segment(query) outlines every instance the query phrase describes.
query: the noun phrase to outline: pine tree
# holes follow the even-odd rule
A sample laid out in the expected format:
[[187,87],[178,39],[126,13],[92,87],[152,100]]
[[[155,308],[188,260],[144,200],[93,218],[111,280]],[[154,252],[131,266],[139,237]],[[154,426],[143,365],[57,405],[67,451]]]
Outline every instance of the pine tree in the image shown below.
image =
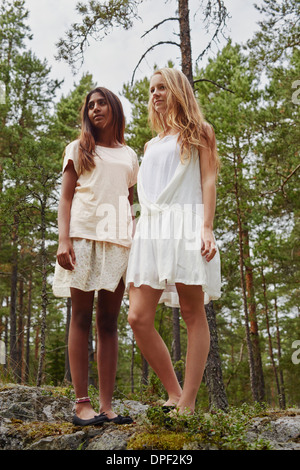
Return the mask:
[[[260,95],[255,86],[255,78],[247,64],[246,57],[242,54],[239,45],[233,46],[230,41],[218,55],[215,60],[210,60],[208,66],[203,70],[199,71],[197,80],[204,80],[197,83],[198,96],[206,117],[215,129],[218,141],[218,146],[221,157],[222,168],[219,180],[216,216],[216,232],[225,253],[235,247],[233,267],[239,267],[240,289],[236,301],[243,306],[246,340],[247,344],[251,387],[253,399],[262,402],[264,395],[264,385],[253,285],[253,272],[249,246],[251,242],[251,228],[254,211],[251,177],[252,157],[251,152],[253,125],[253,119]],[[225,293],[232,286],[226,285],[232,274],[236,279],[237,273],[230,273],[230,277],[225,277]],[[223,276],[227,269],[229,258],[226,254],[226,260],[223,264]],[[212,83],[219,83],[222,76],[222,86],[233,93],[217,87]],[[238,289],[235,283],[234,290]]]

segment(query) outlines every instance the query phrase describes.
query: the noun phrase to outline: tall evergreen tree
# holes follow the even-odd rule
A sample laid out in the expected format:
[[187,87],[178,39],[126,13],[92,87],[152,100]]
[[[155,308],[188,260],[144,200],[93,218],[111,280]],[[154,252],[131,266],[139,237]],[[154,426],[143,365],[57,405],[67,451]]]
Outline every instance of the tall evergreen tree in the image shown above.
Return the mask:
[[[251,177],[253,158],[251,150],[253,131],[253,121],[260,96],[255,77],[247,65],[247,61],[238,45],[234,46],[230,43],[219,53],[215,60],[210,60],[207,67],[198,72],[198,80],[212,80],[197,82],[197,90],[200,101],[203,105],[204,113],[215,129],[222,162],[222,168],[218,188],[216,219],[217,238],[222,242],[223,250],[228,246],[230,252],[234,243],[235,249],[233,266],[239,266],[240,289],[236,301],[243,306],[245,329],[248,353],[251,387],[254,400],[261,401],[264,396],[264,387],[255,303],[253,288],[253,270],[250,256],[251,230],[253,226],[253,218],[257,212],[254,207]],[[224,290],[230,289],[230,284],[226,286],[231,277],[226,275],[228,263],[226,258],[223,262]],[[215,87],[213,83],[219,82],[222,76],[222,85],[235,93],[231,93],[221,88]]]
[[[23,51],[24,45],[24,38],[29,36],[29,30],[25,23],[28,13],[24,8],[24,1],[14,1],[1,4],[1,34],[3,38],[1,64],[1,76],[6,86],[6,98],[3,117],[1,122],[2,192],[1,196],[2,248],[5,240],[10,240],[5,256],[11,266],[10,313],[10,358],[13,369],[16,374],[21,370],[19,359],[22,355],[18,350],[17,333],[17,315],[18,283],[21,288],[19,294],[22,295],[25,279],[20,274],[20,254],[26,238],[26,246],[30,237],[33,244],[33,231],[27,220],[37,221],[34,204],[34,198],[31,188],[34,176],[34,184],[39,181],[44,194],[48,185],[44,178],[44,171],[47,164],[47,158],[40,159],[38,165],[36,155],[33,149],[37,144],[49,118],[53,100],[59,83],[49,78],[50,70],[45,61],[41,61],[30,51]],[[40,226],[42,231],[41,257],[42,265],[46,267],[45,250],[46,236],[45,207],[40,207],[43,220]],[[19,309],[19,331],[22,324],[23,309]],[[43,315],[45,315],[46,303],[43,299]],[[46,285],[43,284],[43,298],[46,294]],[[42,152],[42,146],[39,146],[39,156]],[[42,198],[41,191],[38,195]]]

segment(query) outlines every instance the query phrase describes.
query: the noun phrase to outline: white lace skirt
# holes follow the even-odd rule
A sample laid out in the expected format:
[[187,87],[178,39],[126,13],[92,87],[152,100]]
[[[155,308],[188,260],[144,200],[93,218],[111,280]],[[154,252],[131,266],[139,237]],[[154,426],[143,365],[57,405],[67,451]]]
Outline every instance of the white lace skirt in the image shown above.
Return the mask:
[[53,285],[53,292],[56,297],[71,297],[70,288],[76,288],[85,291],[98,291],[102,289],[114,292],[118,285],[122,277],[124,277],[124,284],[130,248],[107,242],[75,238],[73,240],[73,246],[76,258],[75,270],[71,271],[62,268],[56,261]]

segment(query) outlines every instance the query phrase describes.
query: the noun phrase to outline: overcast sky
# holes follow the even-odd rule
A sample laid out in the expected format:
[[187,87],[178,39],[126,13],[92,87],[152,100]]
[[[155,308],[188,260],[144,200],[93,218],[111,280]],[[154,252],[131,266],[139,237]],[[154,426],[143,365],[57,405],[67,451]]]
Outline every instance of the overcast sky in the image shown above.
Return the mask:
[[[98,42],[91,40],[84,57],[84,63],[77,74],[74,76],[69,65],[54,58],[57,53],[56,44],[59,38],[63,37],[71,24],[81,19],[74,10],[78,0],[26,0],[26,6],[30,13],[29,24],[34,37],[29,46],[42,61],[45,57],[52,68],[52,77],[64,81],[60,94],[66,95],[73,87],[74,83],[78,83],[82,75],[87,72],[91,73],[95,82],[100,86],[105,86],[119,95],[124,105],[125,114],[129,112],[128,102],[120,95],[124,83],[130,82],[133,71],[142,55],[149,47],[159,41],[166,40],[178,41],[174,33],[178,32],[176,22],[168,22],[141,39],[142,34],[160,21],[171,16],[175,16],[177,0],[145,0],[139,8],[140,20],[135,21],[133,28],[127,31],[117,28],[103,40]],[[231,37],[234,43],[245,43],[258,28],[257,23],[261,16],[254,6],[254,0],[224,0],[232,17],[228,21],[227,35]],[[159,67],[165,66],[168,60],[172,60],[179,69],[180,67],[179,47],[170,45],[163,45],[150,52],[140,66],[135,76],[136,80],[151,75],[155,63]],[[193,63],[210,37],[204,34],[199,15],[194,16],[201,0],[190,0],[190,10]],[[219,49],[215,45],[209,55],[214,56]],[[221,39],[219,47],[226,43],[225,39]],[[198,65],[205,65],[207,57]],[[261,0],[256,0],[256,4],[262,3]]]

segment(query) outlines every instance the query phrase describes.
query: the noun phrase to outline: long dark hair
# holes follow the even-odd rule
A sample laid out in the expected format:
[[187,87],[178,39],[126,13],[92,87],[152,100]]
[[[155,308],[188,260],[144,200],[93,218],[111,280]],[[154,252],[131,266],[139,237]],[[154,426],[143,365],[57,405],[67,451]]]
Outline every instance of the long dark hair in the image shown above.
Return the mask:
[[121,101],[114,93],[104,87],[97,87],[88,93],[81,111],[81,131],[79,139],[79,172],[90,171],[95,165],[94,158],[95,150],[96,134],[95,129],[92,125],[88,116],[88,104],[93,93],[100,93],[106,100],[112,112],[112,123],[114,140],[121,144],[125,144],[124,134],[125,130],[125,118]]

